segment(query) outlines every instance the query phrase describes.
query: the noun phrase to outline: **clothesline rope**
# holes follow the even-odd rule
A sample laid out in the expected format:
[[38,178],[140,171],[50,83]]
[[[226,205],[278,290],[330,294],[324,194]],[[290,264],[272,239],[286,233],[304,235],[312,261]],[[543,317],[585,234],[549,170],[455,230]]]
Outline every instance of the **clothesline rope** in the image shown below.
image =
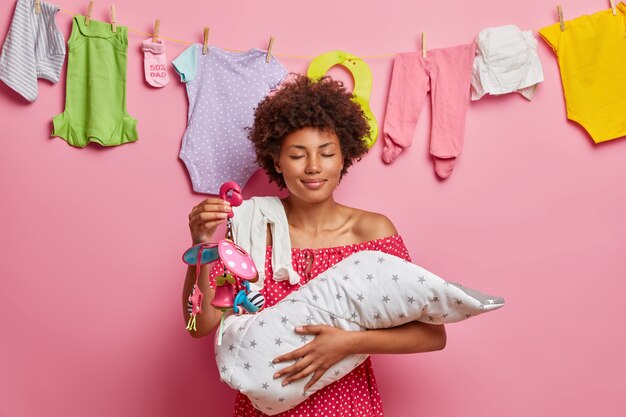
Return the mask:
[[[317,56],[294,55],[284,54],[280,54],[272,52],[272,55],[279,57],[291,58],[296,59],[301,59],[312,60]],[[172,38],[166,37],[159,35],[159,38],[166,41],[180,44],[185,45],[191,45],[197,42],[193,42]],[[386,54],[382,55],[362,56],[359,58],[366,59],[382,59],[391,58],[395,56],[395,54]],[[146,37],[152,37],[153,34],[129,27],[127,27],[128,32],[129,32]],[[65,9],[59,9],[63,13],[72,16],[72,17],[79,14]],[[237,49],[221,48],[222,49],[233,52],[243,52],[244,50]]]

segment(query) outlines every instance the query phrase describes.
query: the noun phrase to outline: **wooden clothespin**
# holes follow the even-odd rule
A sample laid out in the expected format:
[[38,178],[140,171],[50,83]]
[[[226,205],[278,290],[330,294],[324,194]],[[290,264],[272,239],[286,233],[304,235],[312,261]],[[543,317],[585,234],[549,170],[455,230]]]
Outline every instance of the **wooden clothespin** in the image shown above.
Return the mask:
[[35,8],[35,12],[36,14],[40,14],[41,12],[41,4],[40,0],[35,0],[34,3]]
[[88,26],[90,26],[89,25],[94,4],[94,0],[90,0],[87,12],[87,14],[85,17],[85,25]]
[[617,14],[616,8],[613,0],[608,0],[610,1],[610,5],[613,15],[616,16]]
[[270,38],[266,56],[266,63],[270,63],[271,56],[273,44],[274,42],[274,37],[272,36],[270,36]]
[[203,55],[206,55],[208,51],[208,47],[209,29],[210,31],[209,27],[205,27],[204,30],[204,34],[203,47],[202,51]]
[[427,58],[426,38],[426,33],[424,32],[422,32],[421,37],[421,44],[422,58],[425,59]]
[[111,8],[111,26],[112,32],[116,33],[117,29],[115,5],[112,5]]
[[154,43],[156,43],[159,35],[160,25],[160,19],[157,19],[155,23],[152,41]]
[[565,30],[565,26],[564,24],[562,7],[559,3],[557,6],[557,12],[560,25],[560,30],[563,32]]

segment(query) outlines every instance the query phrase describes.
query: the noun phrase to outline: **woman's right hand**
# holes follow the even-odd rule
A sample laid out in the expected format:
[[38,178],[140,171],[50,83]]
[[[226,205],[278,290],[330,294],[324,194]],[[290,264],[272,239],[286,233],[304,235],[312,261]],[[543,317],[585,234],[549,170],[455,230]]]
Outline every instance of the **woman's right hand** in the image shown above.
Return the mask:
[[219,198],[211,197],[204,200],[193,208],[189,215],[189,226],[193,244],[209,242],[215,232],[218,225],[225,222],[227,218],[227,214],[232,210],[229,202]]

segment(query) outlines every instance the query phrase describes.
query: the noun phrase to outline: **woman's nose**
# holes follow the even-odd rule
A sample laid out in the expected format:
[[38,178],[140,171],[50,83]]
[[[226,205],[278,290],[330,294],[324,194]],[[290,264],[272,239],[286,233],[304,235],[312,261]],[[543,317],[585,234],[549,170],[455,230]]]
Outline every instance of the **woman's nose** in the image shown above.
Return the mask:
[[317,156],[311,156],[306,158],[307,162],[305,169],[306,174],[318,173],[321,171],[321,167],[320,158]]

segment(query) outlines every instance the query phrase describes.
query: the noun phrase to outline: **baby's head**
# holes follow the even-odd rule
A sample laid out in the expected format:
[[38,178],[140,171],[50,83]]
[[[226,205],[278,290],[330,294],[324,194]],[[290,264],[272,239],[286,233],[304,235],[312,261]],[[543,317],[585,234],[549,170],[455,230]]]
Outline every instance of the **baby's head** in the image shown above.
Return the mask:
[[362,138],[369,134],[369,126],[361,107],[352,100],[352,94],[346,90],[342,83],[327,76],[315,81],[303,75],[296,75],[292,80],[283,84],[277,92],[261,101],[255,111],[254,125],[250,129],[248,137],[254,144],[258,162],[268,175],[270,182],[276,182],[281,189],[287,187],[283,175],[277,171],[276,164],[280,157],[281,143],[286,136],[305,128],[311,128],[338,138],[343,166],[340,172],[340,179],[347,171],[348,167],[361,158],[368,150]]

